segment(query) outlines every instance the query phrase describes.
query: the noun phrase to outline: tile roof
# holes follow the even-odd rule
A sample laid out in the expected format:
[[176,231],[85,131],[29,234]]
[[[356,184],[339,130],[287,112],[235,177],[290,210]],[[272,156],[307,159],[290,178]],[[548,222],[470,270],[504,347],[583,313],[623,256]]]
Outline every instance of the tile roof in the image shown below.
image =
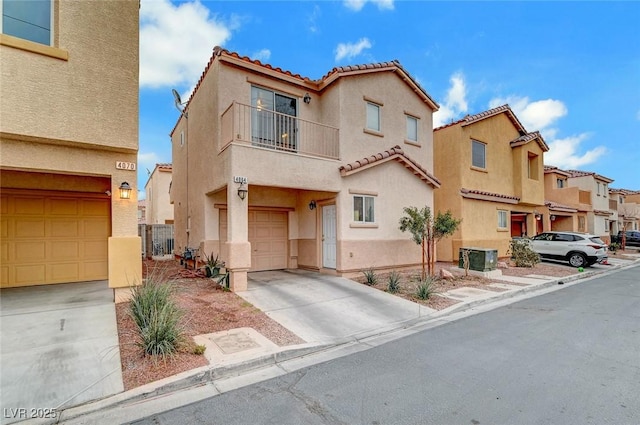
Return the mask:
[[551,210],[557,210],[569,212],[577,212],[578,210],[574,207],[566,205],[565,205],[551,201],[545,200],[545,205]]
[[526,133],[525,128],[515,115],[508,104],[506,104],[501,106],[472,115],[467,115],[461,119],[434,129],[436,131],[459,124],[465,126],[505,112],[509,118],[517,129],[522,132]]
[[463,197],[475,199],[480,199],[498,201],[503,201],[509,203],[518,203],[521,198],[516,196],[507,195],[489,192],[471,189],[461,188],[460,192]]
[[536,140],[543,151],[546,152],[550,150],[539,131],[534,132],[525,134],[510,142],[511,147],[515,147],[524,145],[532,141]]
[[619,188],[613,188],[609,187],[609,191],[611,192],[620,193],[626,195],[631,195],[640,194],[640,191],[636,191],[627,189]]
[[559,167],[544,165],[544,173],[555,173],[563,175],[569,177],[570,175],[571,174],[567,172],[558,168]]
[[595,209],[593,210],[594,214],[599,215],[605,215],[610,216],[608,215],[613,215],[613,212],[606,210],[595,210]]
[[161,170],[172,170],[172,163],[156,163],[156,168],[160,169]]
[[414,160],[405,154],[401,147],[397,145],[392,148],[384,151],[347,164],[339,167],[341,175],[346,176],[358,171],[364,167],[369,168],[367,166],[380,164],[389,160],[395,160],[399,162],[425,182],[435,187],[440,187],[440,181]]
[[598,174],[594,172],[590,172],[578,170],[565,170],[568,174],[569,172],[570,177],[576,177],[593,176],[593,177],[604,181],[609,183],[614,181],[614,180],[604,176]]

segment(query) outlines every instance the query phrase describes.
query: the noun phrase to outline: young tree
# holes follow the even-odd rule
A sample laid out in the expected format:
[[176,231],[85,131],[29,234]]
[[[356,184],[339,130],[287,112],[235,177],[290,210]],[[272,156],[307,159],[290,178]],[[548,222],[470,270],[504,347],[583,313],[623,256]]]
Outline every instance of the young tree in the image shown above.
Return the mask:
[[412,240],[422,248],[422,280],[426,278],[425,262],[428,264],[428,275],[434,274],[435,252],[435,243],[444,237],[453,234],[457,229],[461,221],[453,217],[450,210],[443,214],[439,212],[436,217],[433,217],[430,208],[426,206],[420,209],[413,207],[405,207],[403,210],[406,215],[400,219],[400,229],[403,233],[408,230],[412,236]]

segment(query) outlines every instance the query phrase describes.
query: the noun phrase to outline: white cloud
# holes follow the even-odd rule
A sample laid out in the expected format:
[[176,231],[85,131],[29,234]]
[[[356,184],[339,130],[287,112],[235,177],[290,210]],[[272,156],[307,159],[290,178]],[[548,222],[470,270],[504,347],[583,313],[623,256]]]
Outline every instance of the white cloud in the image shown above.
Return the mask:
[[160,156],[155,152],[149,152],[145,153],[138,153],[138,169],[145,169],[149,172],[153,171],[157,163],[161,163],[164,162],[160,160]]
[[271,51],[268,49],[263,49],[254,53],[251,58],[261,61],[261,62],[265,62],[269,60],[271,55]]
[[321,14],[321,10],[319,6],[318,5],[314,5],[313,11],[309,17],[309,29],[312,33],[316,33],[319,29],[318,30],[317,20],[320,18]]
[[607,153],[607,149],[603,146],[598,146],[583,153],[579,152],[580,143],[589,138],[589,134],[583,132],[582,134],[561,139],[555,139],[549,143],[550,150],[544,154],[544,161],[546,165],[551,165],[556,166],[562,169],[579,169],[586,165],[594,163],[602,156]]
[[372,47],[372,45],[368,38],[362,38],[356,43],[339,43],[335,51],[335,60],[339,61],[344,58],[350,59],[354,57],[359,55],[364,49],[368,49]]
[[463,74],[461,72],[457,72],[450,77],[450,87],[445,98],[445,100],[438,111],[434,113],[433,118],[434,122],[433,124],[434,128],[439,127],[446,124],[468,110],[468,104],[466,99],[467,93],[466,85]]
[[558,100],[549,99],[531,102],[528,97],[509,96],[505,98],[495,98],[490,101],[489,107],[494,108],[508,103],[516,115],[528,131],[533,131],[537,130],[542,131],[547,129],[559,119],[566,115],[568,111],[564,103]]
[[364,7],[365,3],[369,2],[373,3],[377,5],[378,9],[383,10],[394,10],[394,0],[344,0],[345,7],[354,11],[360,11]]
[[237,24],[233,22],[223,22],[211,16],[209,10],[197,0],[176,5],[167,0],[142,0],[140,10],[140,87],[166,87],[195,84],[211,55],[214,46],[224,44],[231,36],[231,32]]

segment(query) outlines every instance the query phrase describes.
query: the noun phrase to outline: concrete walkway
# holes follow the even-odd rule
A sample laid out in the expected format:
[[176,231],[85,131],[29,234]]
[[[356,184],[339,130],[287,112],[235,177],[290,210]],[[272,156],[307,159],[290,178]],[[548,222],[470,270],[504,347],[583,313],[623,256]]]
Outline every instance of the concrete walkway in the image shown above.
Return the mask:
[[0,293],[0,330],[1,340],[0,363],[0,398],[3,407],[0,423],[5,424],[29,418],[34,414],[42,415],[71,406],[112,395],[123,390],[113,292],[105,281],[4,289]]

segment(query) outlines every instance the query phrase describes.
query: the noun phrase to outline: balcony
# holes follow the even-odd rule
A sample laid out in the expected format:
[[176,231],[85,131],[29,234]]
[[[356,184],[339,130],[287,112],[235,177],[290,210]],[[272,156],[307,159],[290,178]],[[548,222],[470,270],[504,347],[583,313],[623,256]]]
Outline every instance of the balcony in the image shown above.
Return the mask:
[[232,143],[237,143],[284,152],[331,159],[339,159],[339,130],[333,127],[309,121],[293,116],[239,103],[234,102],[223,112],[221,120],[221,139],[219,148],[222,150]]

